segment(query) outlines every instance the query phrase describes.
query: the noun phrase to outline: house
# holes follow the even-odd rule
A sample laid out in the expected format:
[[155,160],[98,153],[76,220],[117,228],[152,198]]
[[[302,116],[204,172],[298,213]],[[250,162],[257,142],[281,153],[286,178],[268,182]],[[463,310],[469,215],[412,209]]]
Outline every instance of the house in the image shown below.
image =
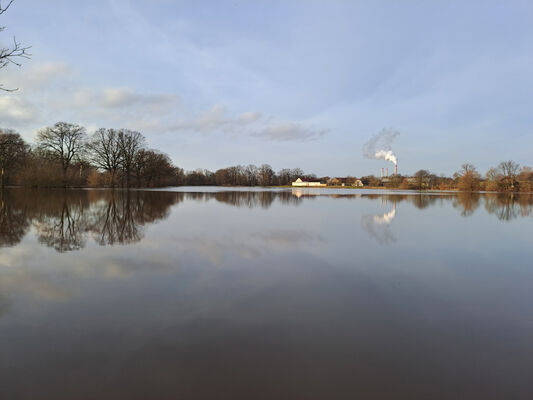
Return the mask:
[[292,186],[301,187],[317,187],[326,186],[326,184],[324,184],[319,181],[311,181],[303,180],[300,178],[299,177],[296,181],[292,182]]
[[342,178],[338,177],[328,179],[327,184],[329,186],[337,186],[346,187],[344,186],[360,187],[364,186],[361,180],[351,177]]
[[345,183],[343,178],[332,178],[328,180],[327,183],[328,186],[345,186]]

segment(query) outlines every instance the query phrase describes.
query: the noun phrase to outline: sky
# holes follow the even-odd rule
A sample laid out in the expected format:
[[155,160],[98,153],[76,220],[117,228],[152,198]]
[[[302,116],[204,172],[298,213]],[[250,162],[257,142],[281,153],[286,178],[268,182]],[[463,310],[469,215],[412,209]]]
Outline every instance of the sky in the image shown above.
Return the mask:
[[90,134],[98,127],[134,129],[144,134],[150,147],[167,153],[175,164],[187,170],[206,168],[212,170],[238,164],[270,164],[275,170],[297,167],[320,176],[379,175],[381,167],[394,168],[390,162],[366,158],[362,151],[367,140],[385,128],[400,132],[391,147],[398,158],[400,173],[410,174],[422,168],[438,174],[453,174],[465,161],[474,164],[482,172],[509,158],[523,165],[533,166],[533,1],[447,1],[235,0],[231,1],[109,0],[79,1],[57,0],[16,0],[0,20],[5,29],[0,35],[0,44],[7,44],[14,35],[23,45],[31,45],[32,60],[24,60],[23,65],[0,70],[0,83],[19,91],[0,94],[0,127],[18,130],[31,143],[39,129],[61,121],[82,124]]

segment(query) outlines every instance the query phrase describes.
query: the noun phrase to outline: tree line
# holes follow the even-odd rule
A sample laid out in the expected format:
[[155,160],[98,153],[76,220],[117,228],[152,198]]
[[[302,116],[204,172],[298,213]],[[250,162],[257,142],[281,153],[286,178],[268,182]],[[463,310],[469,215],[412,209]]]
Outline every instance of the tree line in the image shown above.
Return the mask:
[[0,129],[0,166],[1,186],[14,185],[38,187],[92,186],[123,187],[142,186],[149,187],[173,185],[176,174],[176,169],[167,155],[157,150],[147,148],[144,136],[141,133],[126,129],[98,129],[88,137],[85,127],[75,124],[59,122],[52,126],[44,128],[38,131],[35,144],[31,146],[15,131],[8,129]]
[[442,175],[439,176],[424,169],[419,170],[411,177],[402,176],[400,175],[383,178],[372,176],[361,177],[361,180],[366,186],[418,190],[457,190],[467,192],[485,191],[506,192],[533,192],[533,171],[532,167],[522,166],[513,161],[503,161],[498,166],[490,168],[484,176],[472,164],[466,163],[462,165],[461,169],[449,177]]
[[[60,122],[37,131],[35,143],[31,146],[16,131],[9,129],[0,129],[0,187],[11,185],[37,187],[106,187],[115,188],[181,186],[284,186],[289,185],[298,178],[326,183],[331,177],[318,177],[313,174],[306,174],[299,168],[284,168],[277,172],[268,164],[257,166],[251,164],[246,166],[238,165],[220,169],[214,172],[206,169],[187,171],[174,165],[169,156],[158,150],[149,148],[143,135],[139,132],[127,129],[99,128],[89,136],[85,128],[76,124]],[[391,188],[423,190],[497,191],[502,192],[533,192],[533,168],[523,167],[512,161],[506,161],[491,169],[483,177],[472,164],[465,164],[451,177],[439,176],[423,169],[408,177],[399,175],[383,178],[372,176],[362,176],[361,180],[365,186]],[[356,178],[344,178],[347,184]]]
[[19,133],[11,129],[0,129],[0,174],[2,187],[9,185],[36,187],[155,187],[193,185],[261,186],[288,185],[299,177],[310,179],[316,179],[315,175],[305,175],[300,168],[284,169],[276,173],[269,164],[227,167],[214,172],[203,169],[186,171],[174,165],[168,155],[158,150],[148,148],[145,137],[139,132],[127,129],[100,128],[89,136],[85,128],[77,124],[58,122],[52,126],[43,128],[37,132],[35,144],[31,145],[24,140]]

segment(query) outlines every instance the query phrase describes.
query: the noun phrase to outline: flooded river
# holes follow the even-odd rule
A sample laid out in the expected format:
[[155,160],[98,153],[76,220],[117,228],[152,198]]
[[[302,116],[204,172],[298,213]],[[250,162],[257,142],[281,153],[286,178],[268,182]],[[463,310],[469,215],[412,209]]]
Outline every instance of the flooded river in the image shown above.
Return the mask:
[[396,192],[313,189],[254,190],[209,188],[178,188],[158,191],[61,190],[26,191],[12,188],[0,194],[0,398],[5,399],[254,399],[533,399],[533,196],[517,195]]

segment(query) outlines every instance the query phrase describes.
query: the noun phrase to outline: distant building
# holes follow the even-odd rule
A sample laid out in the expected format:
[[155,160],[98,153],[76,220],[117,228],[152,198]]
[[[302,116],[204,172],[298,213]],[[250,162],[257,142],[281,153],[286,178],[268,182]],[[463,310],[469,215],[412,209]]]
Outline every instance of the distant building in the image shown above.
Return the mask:
[[311,181],[303,180],[300,178],[299,177],[296,181],[292,182],[292,186],[301,187],[317,187],[326,186],[326,184],[324,184],[319,181]]
[[360,179],[352,178],[354,177],[350,177],[342,178],[336,177],[328,180],[327,183],[328,186],[339,186],[343,187],[347,186],[358,187],[364,187],[363,183]]
[[330,186],[345,186],[345,183],[343,178],[331,178],[327,181],[327,185]]

